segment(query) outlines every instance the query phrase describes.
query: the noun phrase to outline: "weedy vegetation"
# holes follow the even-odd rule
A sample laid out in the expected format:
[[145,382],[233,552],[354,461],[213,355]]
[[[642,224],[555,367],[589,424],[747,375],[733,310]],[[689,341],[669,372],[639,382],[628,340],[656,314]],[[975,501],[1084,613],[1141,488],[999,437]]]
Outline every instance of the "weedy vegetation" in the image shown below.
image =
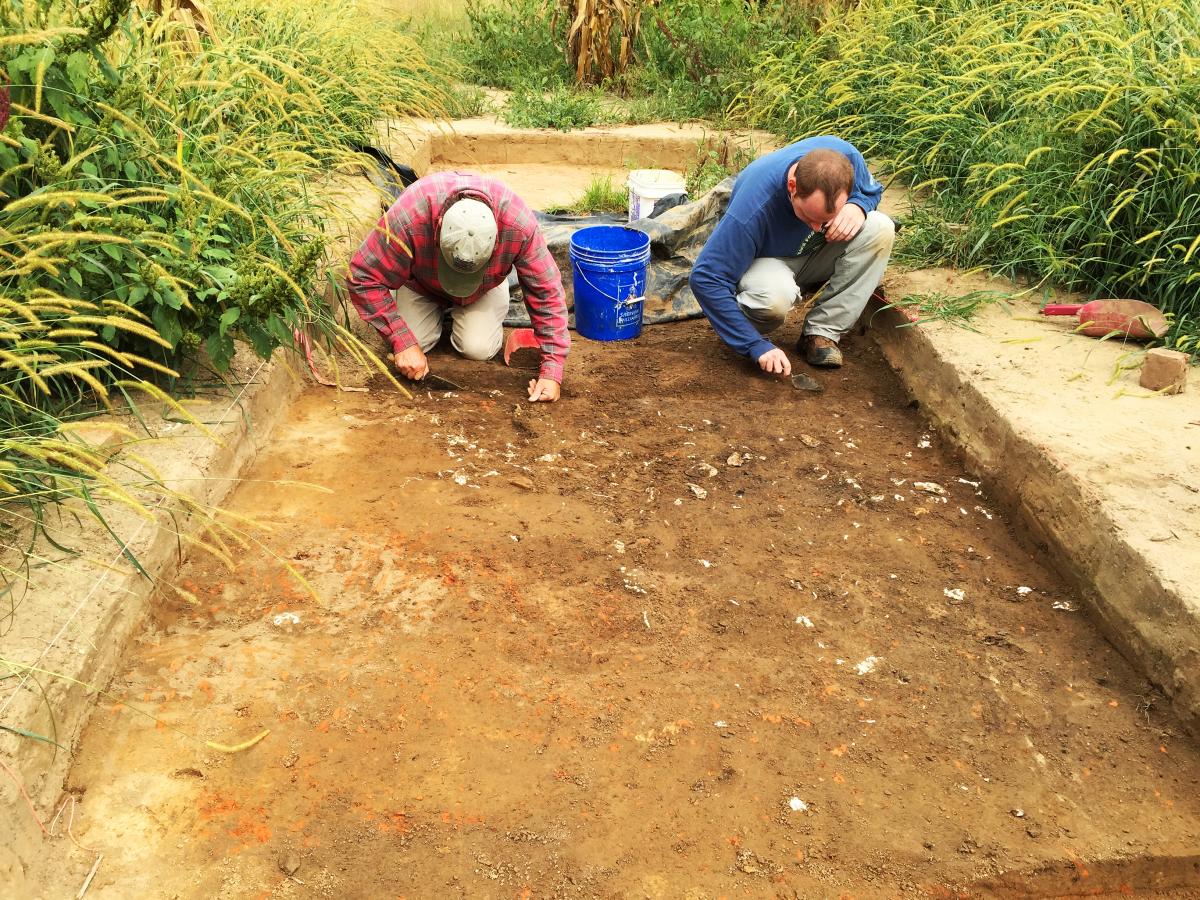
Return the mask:
[[609,120],[602,105],[602,95],[594,90],[577,90],[560,83],[550,86],[540,85],[527,82],[517,85],[502,113],[503,120],[514,128],[551,128],[563,131],[569,131],[603,123]]
[[521,0],[505,5],[469,0],[467,10],[469,27],[445,48],[463,65],[468,77],[480,84],[516,90],[527,84],[580,92],[596,86],[623,100],[617,117],[622,121],[723,119],[727,105],[743,89],[754,51],[775,40],[805,40],[819,7],[774,0],[748,4],[741,0],[661,0],[652,4],[636,0]]
[[624,185],[614,185],[611,176],[597,176],[589,184],[580,198],[570,205],[554,212],[582,215],[601,213],[625,213],[628,208],[628,193]]
[[727,141],[719,148],[701,147],[695,165],[685,173],[685,183],[689,197],[698,198],[722,181],[741,172],[757,155],[753,146],[742,146]]
[[898,327],[906,327],[924,322],[941,322],[971,329],[970,322],[983,306],[1011,299],[1011,295],[993,291],[973,291],[958,295],[952,295],[941,292],[933,292],[909,294],[883,308],[897,308],[905,311],[916,317],[912,321]]
[[[445,106],[441,80],[411,38],[370,20],[345,0],[249,0],[181,8],[169,2],[143,6],[126,0],[34,0],[0,5],[0,82],[6,82],[6,119],[0,131],[0,512],[13,543],[46,533],[47,511],[63,501],[98,517],[107,501],[145,511],[153,472],[113,474],[106,458],[76,438],[77,422],[114,405],[136,412],[139,398],[179,407],[169,394],[199,358],[224,373],[240,340],[264,359],[304,330],[345,348],[364,364],[374,363],[319,298],[331,209],[316,187],[332,173],[358,164],[357,147],[372,140],[376,121],[408,115],[437,116]],[[27,542],[15,565],[8,559],[0,574],[10,585],[24,578],[34,545]]]

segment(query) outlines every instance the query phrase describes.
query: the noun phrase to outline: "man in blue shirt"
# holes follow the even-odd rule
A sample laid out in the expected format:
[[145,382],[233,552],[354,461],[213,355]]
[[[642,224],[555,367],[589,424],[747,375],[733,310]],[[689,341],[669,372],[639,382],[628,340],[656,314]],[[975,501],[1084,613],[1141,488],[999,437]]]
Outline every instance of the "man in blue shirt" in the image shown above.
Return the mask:
[[728,209],[700,253],[690,277],[690,287],[720,338],[736,351],[752,359],[767,373],[791,375],[791,364],[785,352],[763,337],[784,323],[787,313],[801,296],[818,291],[816,303],[807,316],[797,350],[811,366],[838,367],[843,363],[838,340],[853,326],[882,277],[894,242],[895,226],[891,219],[877,210],[883,187],[870,174],[861,153],[852,145],[834,136],[808,138],[754,160],[736,179]]

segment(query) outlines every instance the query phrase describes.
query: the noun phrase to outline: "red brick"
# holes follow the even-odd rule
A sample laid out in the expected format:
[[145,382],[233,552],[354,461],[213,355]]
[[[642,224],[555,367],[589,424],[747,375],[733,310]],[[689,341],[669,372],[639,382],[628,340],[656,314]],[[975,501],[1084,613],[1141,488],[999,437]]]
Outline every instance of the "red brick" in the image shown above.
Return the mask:
[[1188,368],[1188,356],[1181,352],[1158,348],[1148,351],[1141,373],[1139,384],[1149,390],[1175,394],[1184,392]]

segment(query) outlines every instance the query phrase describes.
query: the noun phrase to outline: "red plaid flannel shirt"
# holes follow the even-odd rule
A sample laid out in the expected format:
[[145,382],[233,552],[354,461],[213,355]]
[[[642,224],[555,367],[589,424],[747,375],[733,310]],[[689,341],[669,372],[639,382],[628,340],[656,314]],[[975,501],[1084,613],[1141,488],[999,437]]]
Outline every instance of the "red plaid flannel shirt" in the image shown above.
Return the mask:
[[[566,302],[561,277],[532,212],[524,202],[502,183],[485,177],[453,172],[425,176],[407,188],[380,220],[350,261],[349,295],[360,316],[380,331],[397,353],[418,343],[398,312],[392,291],[404,285],[446,306],[471,304],[501,283],[515,266],[542,355],[539,377],[561,382],[569,343]],[[462,197],[482,201],[494,211],[498,226],[497,244],[478,291],[470,297],[456,298],[443,292],[437,276],[438,240],[443,212]]]

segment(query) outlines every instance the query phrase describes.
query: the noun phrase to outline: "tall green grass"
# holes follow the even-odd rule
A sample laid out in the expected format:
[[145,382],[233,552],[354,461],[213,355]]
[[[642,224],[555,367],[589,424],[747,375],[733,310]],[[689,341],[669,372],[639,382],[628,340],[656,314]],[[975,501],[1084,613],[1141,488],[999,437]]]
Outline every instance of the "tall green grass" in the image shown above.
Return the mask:
[[0,519],[21,535],[41,527],[55,504],[72,499],[99,516],[102,497],[136,505],[143,500],[106,475],[106,460],[77,441],[70,425],[115,401],[129,407],[140,394],[164,403],[182,365],[201,355],[223,371],[242,340],[264,358],[280,347],[291,348],[296,330],[311,330],[366,357],[320,301],[318,276],[328,260],[325,222],[333,210],[318,189],[329,174],[357,164],[356,145],[370,142],[379,119],[441,114],[444,77],[428,65],[416,42],[348,0],[223,0],[211,6],[211,33],[123,0],[76,4],[59,0],[0,3],[0,66],[11,85],[11,117],[0,133]]
[[869,0],[825,22],[814,42],[778,45],[759,55],[739,107],[747,116],[787,136],[837,132],[871,155],[889,159],[894,173],[911,183],[951,226],[923,236],[928,254],[943,261],[1043,279],[1092,295],[1125,296],[1151,301],[1175,316],[1169,343],[1194,352],[1200,338],[1200,10],[1191,0],[1152,0],[1135,4],[1073,0],[936,0]]
[[614,185],[610,175],[594,177],[577,200],[566,206],[548,211],[568,214],[585,215],[610,212],[625,212],[628,207],[628,192],[622,184]]
[[438,113],[443,95],[412,41],[365,24],[350,4],[254,0],[213,7],[218,33],[194,52],[181,39],[186,28],[146,15],[126,2],[112,34],[43,37],[65,10],[46,2],[19,24],[26,30],[4,49],[15,112],[0,144],[0,191],[12,200],[0,214],[0,249],[22,259],[3,288],[10,297],[44,289],[68,298],[123,304],[132,316],[151,323],[167,346],[113,326],[101,329],[102,342],[118,351],[129,349],[170,368],[183,353],[201,344],[219,369],[232,358],[235,336],[247,339],[261,355],[291,342],[292,329],[312,325],[328,331],[327,313],[309,302],[309,289],[324,249],[322,200],[311,189],[317,180],[354,159],[353,145],[370,141],[375,120],[415,112]]

